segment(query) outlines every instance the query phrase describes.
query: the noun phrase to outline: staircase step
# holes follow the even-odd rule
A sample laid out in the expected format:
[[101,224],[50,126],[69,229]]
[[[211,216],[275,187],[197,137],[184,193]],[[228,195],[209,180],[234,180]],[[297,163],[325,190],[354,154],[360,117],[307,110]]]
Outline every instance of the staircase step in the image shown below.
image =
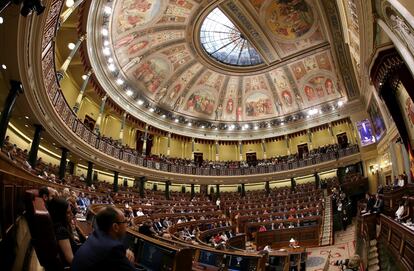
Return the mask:
[[377,240],[375,239],[374,239],[370,241],[370,246],[375,246],[377,244]]
[[377,263],[376,265],[370,266],[369,266],[367,270],[370,271],[378,271],[382,269],[380,267]]
[[376,259],[372,259],[368,261],[368,266],[378,265],[379,263],[379,262],[378,258],[374,258]]

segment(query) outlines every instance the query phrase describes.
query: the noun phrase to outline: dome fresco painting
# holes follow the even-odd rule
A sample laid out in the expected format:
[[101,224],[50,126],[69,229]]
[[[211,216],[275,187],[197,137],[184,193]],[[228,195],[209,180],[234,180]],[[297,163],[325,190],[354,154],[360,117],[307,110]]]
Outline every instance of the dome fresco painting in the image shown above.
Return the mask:
[[[169,111],[174,115],[210,121],[227,122],[253,122],[285,116],[346,97],[342,79],[337,70],[327,28],[322,22],[322,12],[316,0],[297,0],[293,1],[277,0],[223,1],[219,2],[180,0],[161,1],[153,0],[115,0],[99,4],[100,8],[110,7],[111,13],[96,12],[97,16],[104,16],[103,25],[108,28],[109,35],[92,35],[95,39],[87,46],[100,45],[112,53],[106,53],[101,50],[92,51],[92,66],[95,72],[105,74],[97,77],[102,86],[112,86],[112,90],[104,87],[110,96],[118,95],[119,104],[136,105],[136,100],[147,100],[150,105]],[[120,87],[113,83],[118,77],[125,83]],[[127,88],[132,94],[127,96],[123,95]],[[100,80],[110,80],[106,84]],[[94,69],[99,65],[102,69]]]

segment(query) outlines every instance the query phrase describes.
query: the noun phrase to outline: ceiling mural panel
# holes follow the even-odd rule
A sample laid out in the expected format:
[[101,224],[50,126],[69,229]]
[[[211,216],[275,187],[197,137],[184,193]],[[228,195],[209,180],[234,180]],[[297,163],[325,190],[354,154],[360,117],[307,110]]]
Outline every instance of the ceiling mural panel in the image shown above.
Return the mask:
[[[157,111],[170,116],[216,122],[256,122],[278,118],[345,97],[342,76],[334,62],[328,38],[330,34],[323,22],[320,0],[226,0],[222,1],[150,0],[113,0],[105,3],[114,11],[106,14],[107,22],[103,27],[98,45],[103,46],[97,61],[101,61],[103,66],[108,68],[106,78],[113,78],[111,85],[120,92],[126,92],[132,104],[138,100],[148,108],[161,109]],[[218,24],[214,25],[214,20],[220,20]]]

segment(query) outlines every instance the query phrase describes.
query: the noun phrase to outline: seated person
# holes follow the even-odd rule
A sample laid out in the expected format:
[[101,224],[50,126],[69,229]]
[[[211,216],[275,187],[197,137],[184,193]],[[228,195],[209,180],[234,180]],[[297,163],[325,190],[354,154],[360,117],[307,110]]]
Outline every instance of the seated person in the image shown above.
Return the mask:
[[112,207],[106,207],[96,215],[97,229],[92,233],[86,241],[79,249],[75,255],[72,265],[72,271],[106,270],[132,271],[136,269],[133,267],[134,257],[132,251],[126,249],[121,241],[125,235],[127,227],[125,218],[123,212],[116,208]]
[[401,203],[400,201],[399,206],[396,212],[395,213],[395,219],[399,221],[403,215],[405,211],[405,207],[402,201]]
[[376,194],[376,198],[375,202],[373,206],[373,212],[376,213],[381,213],[383,209],[384,203],[382,199],[380,198],[379,194]]
[[48,202],[48,206],[47,207],[53,223],[57,242],[61,259],[65,266],[70,266],[72,263],[74,253],[77,249],[79,245],[75,240],[72,229],[71,225],[72,217],[72,212],[71,208],[69,204],[65,199],[61,198],[54,198]]
[[266,232],[267,230],[265,226],[263,225],[260,226],[258,231],[261,232]]
[[408,200],[405,200],[404,205],[404,210],[401,216],[400,221],[405,221],[410,218],[410,209]]

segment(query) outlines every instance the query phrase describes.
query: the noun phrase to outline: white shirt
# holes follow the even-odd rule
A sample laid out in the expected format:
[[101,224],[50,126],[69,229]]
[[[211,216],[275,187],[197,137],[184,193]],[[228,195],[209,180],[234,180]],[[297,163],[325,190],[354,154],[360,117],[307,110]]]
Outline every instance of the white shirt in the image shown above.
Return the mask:
[[396,218],[400,219],[404,212],[404,205],[403,205],[399,206],[399,207],[395,214],[396,216]]
[[398,182],[398,186],[403,187],[404,185],[404,180],[403,179],[399,179]]
[[139,216],[144,216],[144,213],[143,212],[138,210],[136,213],[136,214],[139,218]]

